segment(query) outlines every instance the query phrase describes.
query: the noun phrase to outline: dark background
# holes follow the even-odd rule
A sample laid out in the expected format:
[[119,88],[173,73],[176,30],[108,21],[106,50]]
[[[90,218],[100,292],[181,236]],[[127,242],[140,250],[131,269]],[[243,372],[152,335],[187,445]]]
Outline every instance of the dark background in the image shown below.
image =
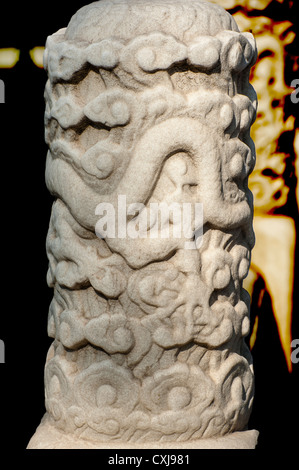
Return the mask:
[[[10,448],[17,452],[24,450],[44,414],[44,391],[43,372],[47,352],[51,342],[47,335],[47,314],[52,294],[46,283],[47,261],[45,243],[52,201],[44,182],[45,161],[47,150],[44,140],[44,105],[43,92],[46,80],[46,72],[34,65],[29,56],[29,50],[36,46],[44,46],[47,36],[67,25],[71,17],[87,1],[73,1],[62,7],[62,2],[55,0],[47,3],[26,2],[1,5],[0,48],[13,47],[21,50],[20,60],[13,69],[0,69],[0,77],[5,83],[5,104],[0,105],[1,160],[3,164],[1,173],[2,185],[1,191],[2,303],[0,318],[0,337],[6,344],[6,363],[0,366],[0,413],[2,434],[0,446],[1,451]],[[295,452],[298,444],[298,374],[299,364],[294,364],[292,375],[287,371],[286,364],[280,344],[271,306],[271,299],[266,293],[264,297],[258,335],[253,351],[256,382],[256,391],[254,407],[249,427],[260,430],[259,445],[255,453],[264,452],[270,455],[279,450],[288,458],[291,452]],[[299,338],[298,323],[298,302],[296,294],[298,275],[297,271],[295,283],[293,338]],[[297,19],[288,6],[288,10],[284,9],[277,10],[278,19]],[[293,199],[291,211],[298,228],[298,209]],[[252,312],[254,317],[257,311],[257,298],[253,296]],[[265,9],[261,14],[266,15]]]

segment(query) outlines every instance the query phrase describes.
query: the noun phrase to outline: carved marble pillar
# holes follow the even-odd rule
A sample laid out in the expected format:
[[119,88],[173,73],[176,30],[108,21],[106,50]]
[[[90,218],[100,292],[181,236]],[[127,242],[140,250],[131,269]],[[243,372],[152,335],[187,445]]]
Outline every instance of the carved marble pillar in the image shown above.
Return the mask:
[[[248,80],[250,69],[256,58],[255,41],[250,33],[241,34],[232,17],[219,6],[196,0],[101,0],[81,9],[72,18],[68,26],[47,39],[45,64],[49,77],[46,87],[46,140],[49,146],[46,169],[47,186],[55,197],[47,240],[49,262],[48,283],[55,291],[49,312],[48,333],[54,340],[47,357],[45,369],[46,413],[28,448],[128,448],[255,447],[257,431],[246,431],[254,394],[254,379],[251,356],[244,340],[249,331],[249,296],[241,285],[248,272],[254,239],[252,228],[252,197],[246,182],[255,162],[254,145],[250,137],[250,127],[256,115],[256,95]],[[165,220],[172,229],[166,237],[160,220],[155,238],[150,236],[151,223],[147,223],[143,237],[136,235],[140,218],[153,203],[195,208],[196,203],[202,204],[203,216],[200,224],[191,210],[191,235],[174,236],[175,217],[169,212]],[[108,213],[111,207],[115,209],[115,221]],[[115,236],[106,227],[114,223]]]

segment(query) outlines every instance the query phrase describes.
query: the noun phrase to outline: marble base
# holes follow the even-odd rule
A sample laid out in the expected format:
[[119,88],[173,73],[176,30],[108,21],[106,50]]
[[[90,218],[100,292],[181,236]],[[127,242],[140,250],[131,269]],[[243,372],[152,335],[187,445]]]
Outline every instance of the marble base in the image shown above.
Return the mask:
[[28,445],[27,449],[119,449],[139,449],[143,450],[154,449],[253,449],[256,447],[259,433],[255,430],[250,430],[232,433],[222,437],[216,438],[202,439],[184,442],[150,442],[140,443],[115,441],[105,442],[97,442],[78,438],[69,434],[65,434],[47,422],[40,424]]

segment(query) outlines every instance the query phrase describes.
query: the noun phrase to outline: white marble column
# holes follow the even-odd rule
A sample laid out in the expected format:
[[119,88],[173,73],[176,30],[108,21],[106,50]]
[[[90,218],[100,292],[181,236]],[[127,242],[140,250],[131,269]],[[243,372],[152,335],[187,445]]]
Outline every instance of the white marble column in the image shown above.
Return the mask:
[[49,268],[47,279],[55,294],[49,310],[48,334],[53,340],[45,365],[46,414],[27,448],[180,448],[255,447],[258,432],[247,430],[254,394],[254,378],[251,355],[244,340],[249,331],[249,296],[242,286],[243,279],[247,276],[254,239],[252,228],[253,201],[246,182],[255,162],[255,153],[249,130],[256,113],[256,95],[248,80],[250,69],[256,58],[255,40],[250,33],[240,33],[232,17],[219,6],[198,0],[101,0],[79,10],[67,26],[47,39],[45,65],[49,78],[46,87],[46,140],[49,147],[46,169],[47,186],[55,198],[47,241]]

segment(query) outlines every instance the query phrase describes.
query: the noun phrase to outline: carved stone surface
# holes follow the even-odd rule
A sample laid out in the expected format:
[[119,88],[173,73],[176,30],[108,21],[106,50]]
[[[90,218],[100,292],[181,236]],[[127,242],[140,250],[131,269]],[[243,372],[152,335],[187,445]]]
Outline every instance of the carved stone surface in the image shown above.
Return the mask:
[[[242,286],[243,279],[247,276],[254,239],[252,228],[252,197],[246,182],[255,162],[254,145],[250,137],[250,127],[256,116],[256,95],[248,80],[250,69],[256,58],[255,41],[250,33],[240,33],[232,17],[219,6],[197,0],[102,0],[80,9],[67,26],[47,39],[45,64],[49,77],[46,87],[46,140],[49,146],[46,170],[47,187],[55,197],[47,241],[49,263],[48,284],[54,288],[54,297],[49,310],[48,334],[54,339],[45,366],[46,415],[28,447],[79,447],[119,446],[196,446],[196,442],[233,433],[244,439],[254,397],[254,380],[251,356],[244,340],[249,331],[249,296]],[[163,225],[159,222],[156,237],[138,236],[141,213],[155,203],[177,204],[180,208],[202,203],[203,219],[200,225],[192,211],[192,233],[186,236],[163,236]],[[123,216],[115,225],[116,237],[104,231],[104,223],[99,223],[99,204]],[[174,219],[169,211],[167,222],[174,229]],[[122,212],[120,197],[125,198]]]

